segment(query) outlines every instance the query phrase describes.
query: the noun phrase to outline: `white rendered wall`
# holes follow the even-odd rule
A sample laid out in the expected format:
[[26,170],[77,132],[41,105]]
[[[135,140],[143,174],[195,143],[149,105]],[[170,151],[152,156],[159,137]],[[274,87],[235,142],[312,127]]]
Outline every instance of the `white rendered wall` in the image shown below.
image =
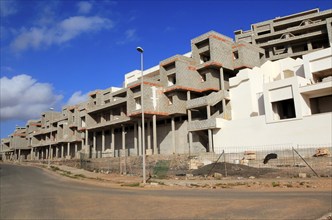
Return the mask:
[[[266,124],[265,120],[265,116],[261,116],[231,121],[224,121],[222,128],[223,129],[215,130],[213,136],[215,152],[220,152],[224,150],[227,152],[234,152],[242,150],[248,150],[246,146],[259,146],[266,145],[267,148],[274,145],[291,144],[331,144],[332,140],[332,112],[303,117],[302,119],[293,119],[283,120],[278,122]],[[236,149],[231,147],[236,146]]]
[[312,73],[328,69],[332,69],[332,49],[330,48],[325,48],[327,49],[320,50],[316,52],[311,53],[303,56],[304,64],[304,69],[306,78],[310,79],[313,78]]

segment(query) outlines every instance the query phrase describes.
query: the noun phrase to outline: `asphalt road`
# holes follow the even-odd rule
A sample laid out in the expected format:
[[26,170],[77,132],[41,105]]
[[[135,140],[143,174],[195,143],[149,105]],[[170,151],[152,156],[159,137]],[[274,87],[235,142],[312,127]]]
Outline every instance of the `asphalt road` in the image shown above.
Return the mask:
[[114,188],[90,185],[52,175],[39,168],[4,164],[0,164],[0,197],[1,201],[0,218],[5,219],[265,219],[316,219],[331,211],[331,192],[310,191],[296,192],[256,192],[225,189],[219,190],[215,189],[207,190],[198,189],[164,190]]

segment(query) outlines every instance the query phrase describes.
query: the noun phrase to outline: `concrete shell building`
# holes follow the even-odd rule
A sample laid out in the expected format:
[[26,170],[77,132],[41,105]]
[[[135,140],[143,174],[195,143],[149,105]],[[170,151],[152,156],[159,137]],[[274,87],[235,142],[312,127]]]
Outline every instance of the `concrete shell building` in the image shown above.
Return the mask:
[[[218,152],[223,148],[239,144],[245,145],[262,141],[263,144],[293,142],[326,142],[331,136],[331,107],[327,104],[331,102],[331,86],[332,69],[330,64],[331,58],[331,10],[320,12],[316,9],[256,24],[251,32],[236,31],[236,41],[217,32],[211,31],[195,38],[191,42],[191,52],[183,55],[175,55],[144,71],[142,90],[141,85],[141,71],[135,70],[125,75],[124,87],[120,88],[112,87],[91,92],[87,102],[63,107],[61,112],[48,111],[42,114],[40,119],[29,121],[24,128],[17,128],[11,136],[1,140],[1,151],[4,158],[21,158],[37,160],[59,158],[77,158],[81,152],[93,158],[143,155],[143,149],[147,155],[158,154],[182,154],[206,152]],[[321,33],[319,39],[316,34],[302,36],[289,40],[279,37],[290,30],[294,33],[302,33],[314,30]],[[142,98],[144,102],[145,126],[145,150],[142,145]],[[298,135],[290,129],[283,135],[279,132],[281,124],[289,126],[304,134]],[[309,47],[305,50],[297,51],[299,40],[304,38],[307,45],[322,45]],[[260,139],[257,135],[257,126],[267,137],[274,136],[275,138]],[[286,53],[280,54],[274,53],[280,45],[288,48]],[[313,121],[315,125],[310,131],[305,129]],[[311,133],[311,139],[301,139]],[[318,134],[319,126],[323,126],[323,131]],[[260,41],[266,35],[265,45]],[[244,138],[234,138],[241,133]],[[291,28],[289,24],[301,24]],[[279,61],[273,61],[285,57],[289,57]],[[303,55],[303,59],[294,59]]]
[[282,17],[277,17],[274,19],[257,23],[251,25],[251,30],[246,31],[238,30],[234,32],[236,41],[243,40],[264,49],[266,58],[270,60],[276,60],[288,57],[297,58],[309,52],[331,47],[332,37],[332,9],[320,12],[319,9],[314,9]]

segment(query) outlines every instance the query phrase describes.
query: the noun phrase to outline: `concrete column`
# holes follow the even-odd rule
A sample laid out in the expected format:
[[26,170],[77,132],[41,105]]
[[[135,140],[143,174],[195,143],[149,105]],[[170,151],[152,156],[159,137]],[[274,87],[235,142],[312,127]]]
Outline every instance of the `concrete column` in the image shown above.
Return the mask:
[[292,54],[293,52],[291,44],[290,43],[287,47],[287,52],[288,54]]
[[[220,89],[224,91],[225,91],[224,76],[223,68],[220,68]],[[223,113],[225,113],[226,105],[226,101],[224,97],[222,100],[222,105]]]
[[326,25],[328,37],[330,46],[332,45],[332,18],[327,18],[326,21]]
[[68,141],[67,146],[67,156],[69,159],[70,155],[70,143]]
[[273,51],[273,47],[272,47],[268,49],[269,51],[269,56],[270,58],[274,56]]
[[105,132],[106,131],[102,130],[102,154],[105,150]]
[[220,71],[220,90],[225,90],[224,78],[224,74],[222,66],[219,71]]
[[157,138],[157,132],[156,119],[156,115],[153,115],[152,128],[153,126],[153,152],[154,154],[158,154]]
[[212,130],[210,129],[208,129],[208,149],[209,147],[208,152],[213,152],[213,145]]
[[49,157],[49,149],[46,148],[46,156],[45,154],[46,157],[44,158],[48,159]]
[[138,156],[137,140],[138,142],[137,134],[138,136],[137,131],[137,125],[135,122],[134,127],[134,150]]
[[115,147],[115,140],[114,127],[112,127],[111,130],[111,151],[113,151],[114,153]]
[[88,135],[89,137],[88,133],[89,134],[87,129],[85,132],[85,133],[85,149],[86,147],[85,151],[87,152],[91,151],[89,149],[89,140],[88,142],[89,138]]
[[171,120],[172,135],[172,140],[173,150],[173,154],[177,153],[176,152],[175,139],[175,121],[173,116]]
[[193,134],[190,130],[189,135],[189,157],[191,154],[191,150],[193,146]]
[[78,148],[78,146],[76,145],[78,145],[76,141],[75,144],[75,150],[74,157],[77,158]]
[[313,49],[311,41],[309,40],[307,43],[308,51],[311,51]]
[[44,159],[44,152],[42,148],[41,153],[41,159]]
[[[189,139],[189,155],[191,154],[191,150],[193,145],[193,136],[192,132],[189,131],[188,133]],[[191,112],[192,113],[190,109],[187,110],[188,120],[188,122],[189,124],[192,120],[192,116]],[[191,92],[189,91],[187,91],[187,100],[191,100]],[[222,82],[220,80],[220,86]]]
[[125,150],[125,126],[122,126],[122,149]]
[[207,110],[207,119],[210,119],[211,115],[211,109],[210,105],[208,105],[206,106]]
[[33,152],[34,154],[33,148],[31,148],[31,153],[30,151],[31,158],[29,159],[33,160],[34,158]]
[[149,149],[151,149],[151,127],[150,129],[151,125],[151,121],[149,120],[147,120],[147,130],[148,128],[147,140],[148,144],[147,142],[148,148]]
[[146,150],[146,155],[152,155],[151,142],[151,120],[147,120],[147,130],[148,128],[147,134],[148,132],[147,137],[147,144],[148,146]]
[[58,146],[54,147],[57,148],[54,150],[56,150],[55,154],[57,155],[54,157],[58,158],[59,157],[58,150],[59,152],[59,147]]
[[138,151],[138,155],[142,155],[142,131],[141,122],[138,122],[138,145],[139,149]]
[[96,132],[93,132],[93,149],[92,154],[95,154],[94,157],[97,158],[96,149]]
[[51,145],[50,148],[50,159],[53,159],[53,149]]
[[64,157],[64,144],[61,144],[61,159],[65,158]]

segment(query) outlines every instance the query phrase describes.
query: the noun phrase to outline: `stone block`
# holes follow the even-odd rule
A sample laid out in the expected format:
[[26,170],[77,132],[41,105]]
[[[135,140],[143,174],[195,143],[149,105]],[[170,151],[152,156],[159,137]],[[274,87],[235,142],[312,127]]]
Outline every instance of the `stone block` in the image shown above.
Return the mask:
[[214,178],[219,179],[220,179],[224,176],[220,173],[214,173],[213,177],[214,175]]
[[306,173],[299,173],[299,177],[302,178],[306,178],[307,177]]
[[153,153],[152,149],[146,149],[146,155],[152,155]]

